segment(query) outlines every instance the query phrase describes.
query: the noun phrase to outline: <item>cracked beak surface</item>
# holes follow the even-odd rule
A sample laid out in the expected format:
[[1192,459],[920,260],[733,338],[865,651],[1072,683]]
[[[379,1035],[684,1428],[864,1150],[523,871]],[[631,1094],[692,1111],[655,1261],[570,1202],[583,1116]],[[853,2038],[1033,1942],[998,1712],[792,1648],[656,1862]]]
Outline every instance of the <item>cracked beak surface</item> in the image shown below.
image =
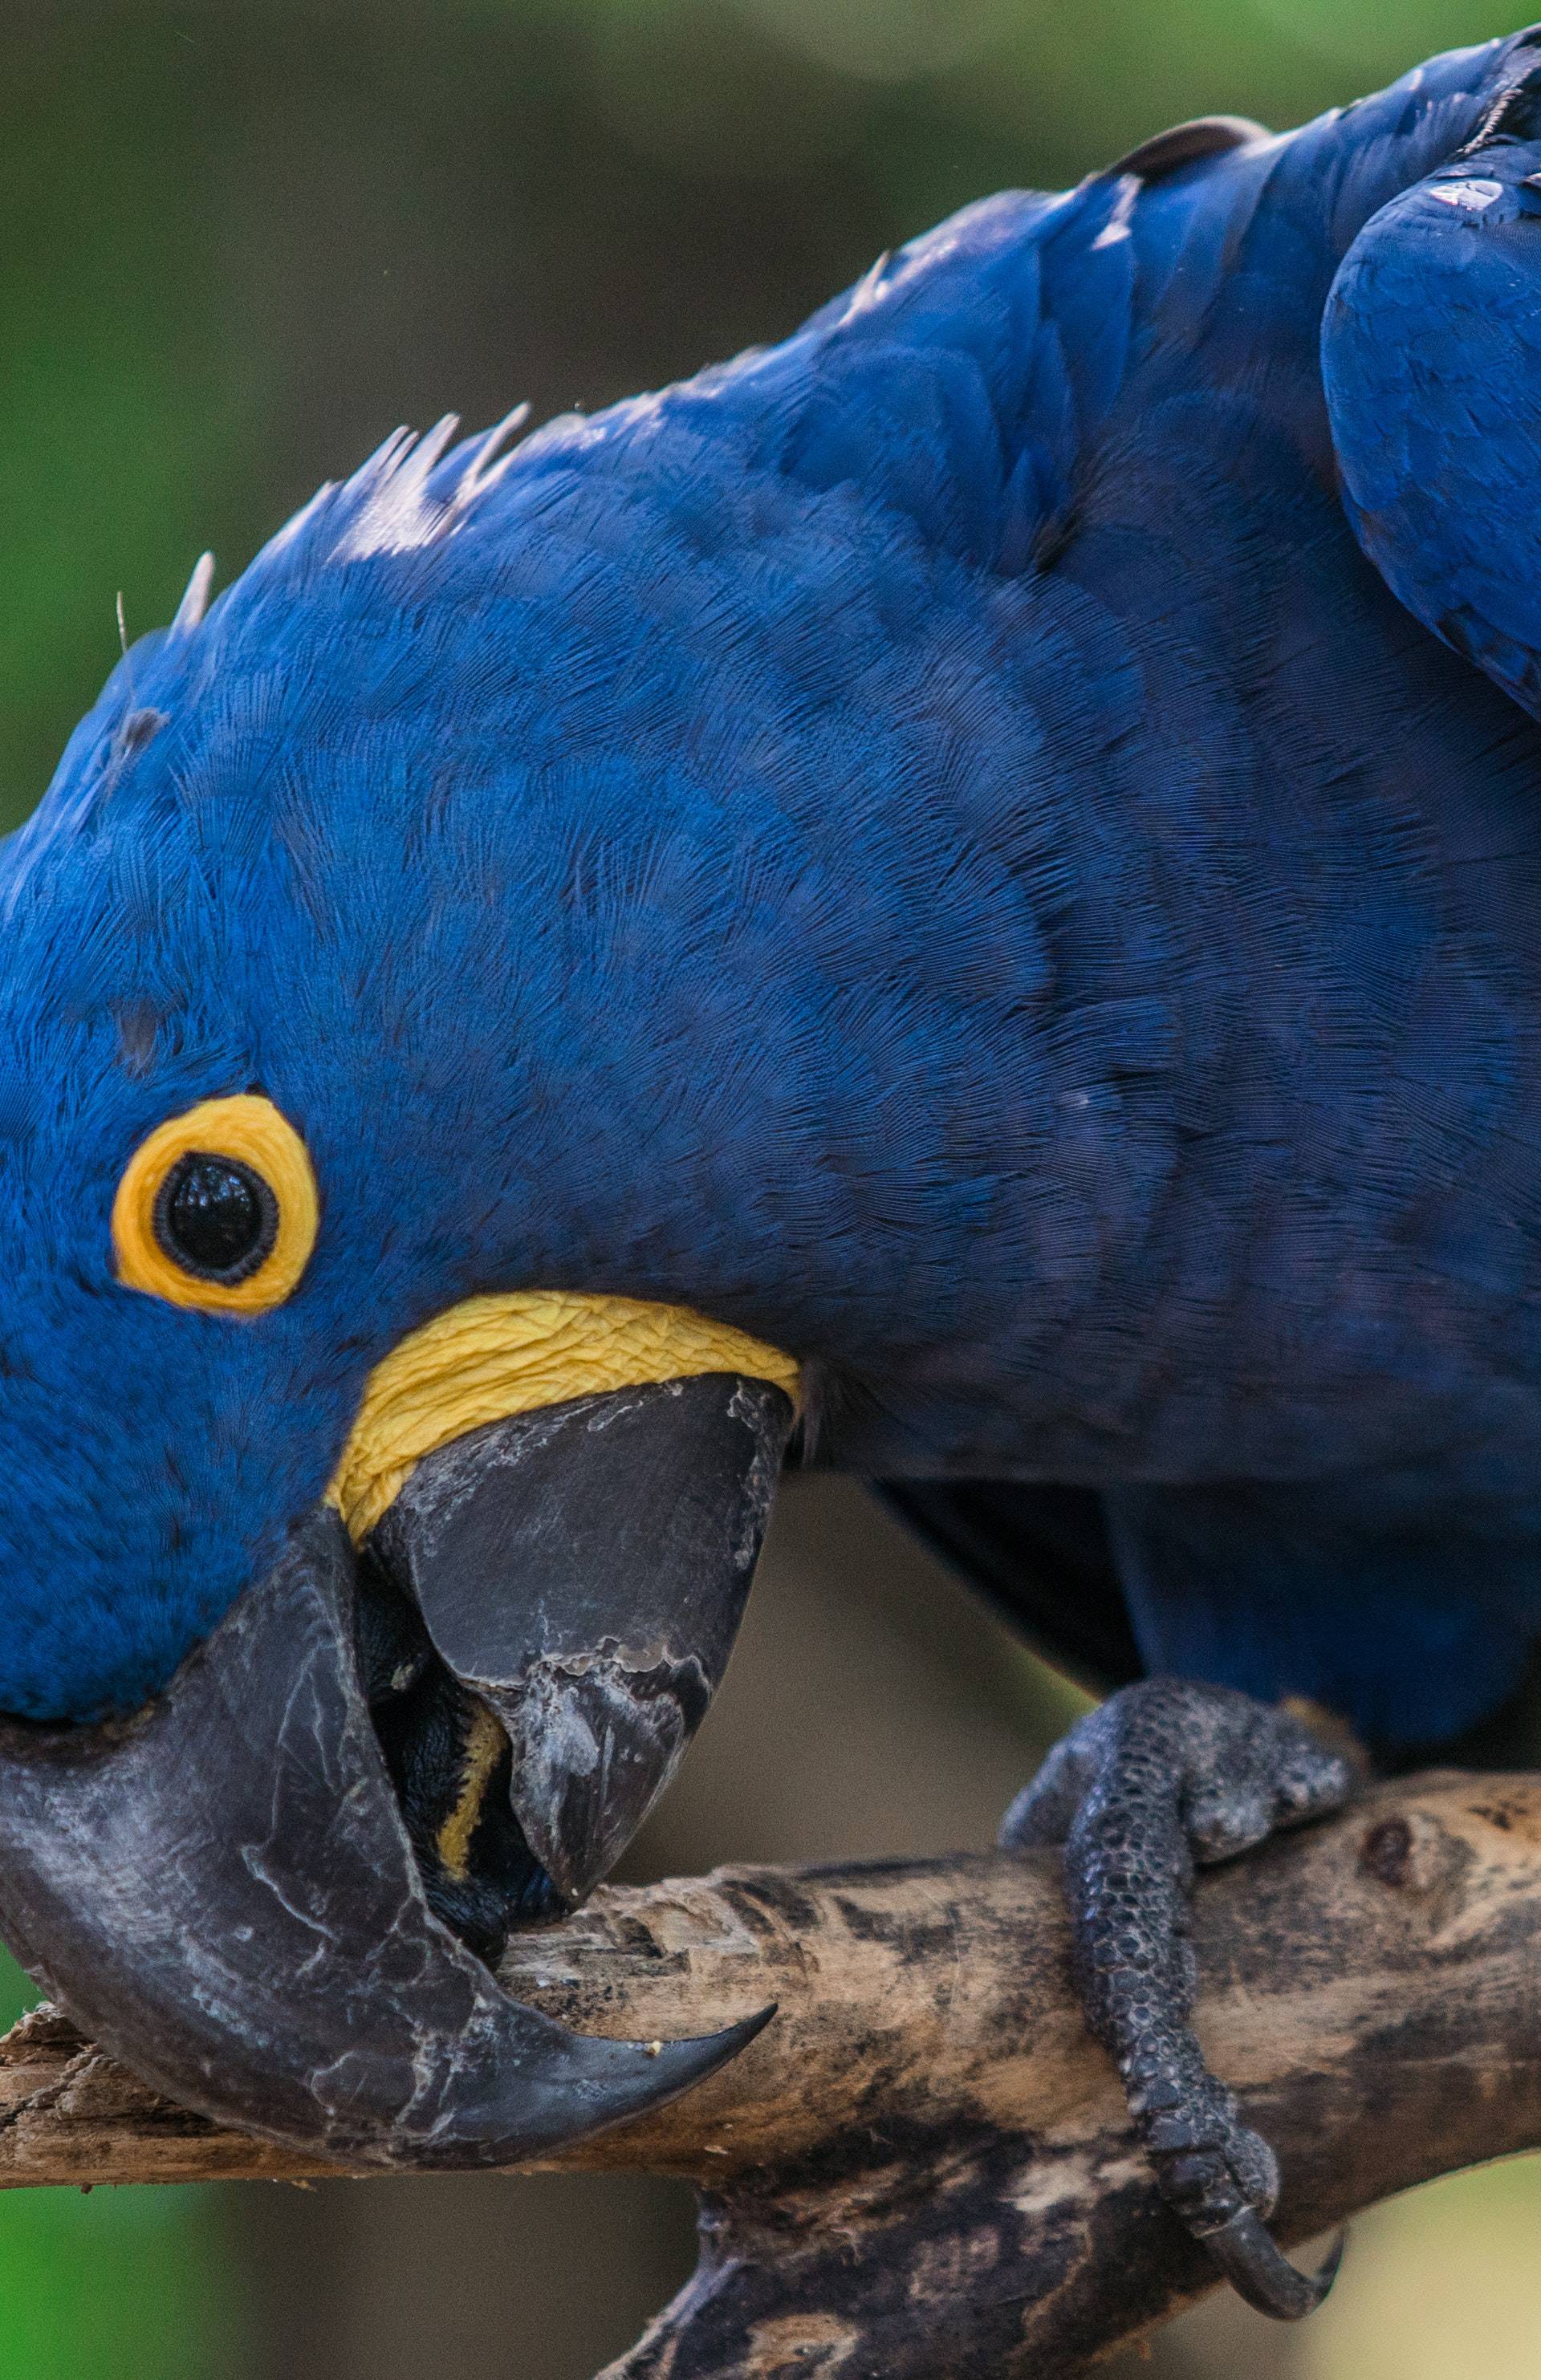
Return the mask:
[[598,1388],[461,1427],[453,1398],[430,1446],[396,1460],[388,1498],[363,1499],[351,1533],[338,1509],[319,1510],[146,1710],[127,1720],[67,1728],[0,1721],[0,1927],[30,1970],[88,2033],[170,2095],[217,2118],[354,2164],[446,2168],[508,2164],[661,2104],[735,2055],[764,2016],[708,2039],[644,2046],[576,2036],[504,1993],[488,1965],[514,1924],[561,1912],[602,1876],[664,1786],[720,1680],[739,1621],[795,1406],[783,1358],[783,1372],[689,1372]]
[[422,1460],[367,1543],[367,1554],[411,1601],[445,1668],[496,1718],[510,1742],[510,1799],[526,1840],[565,1903],[578,1901],[610,1868],[671,1778],[725,1669],[748,1592],[792,1413],[783,1392],[769,1383],[717,1374],[607,1392],[491,1425]]

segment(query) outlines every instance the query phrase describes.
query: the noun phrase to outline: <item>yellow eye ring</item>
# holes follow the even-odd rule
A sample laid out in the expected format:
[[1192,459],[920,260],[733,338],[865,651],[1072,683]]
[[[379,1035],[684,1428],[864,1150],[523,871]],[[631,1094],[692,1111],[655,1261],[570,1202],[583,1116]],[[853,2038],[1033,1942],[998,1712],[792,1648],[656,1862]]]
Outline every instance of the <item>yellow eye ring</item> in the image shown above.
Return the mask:
[[309,1154],[297,1133],[268,1099],[245,1094],[201,1102],[153,1130],[135,1151],[118,1184],[111,1217],[118,1281],[179,1306],[249,1314],[269,1310],[287,1300],[303,1274],[315,1243],[319,1218],[318,1190]]

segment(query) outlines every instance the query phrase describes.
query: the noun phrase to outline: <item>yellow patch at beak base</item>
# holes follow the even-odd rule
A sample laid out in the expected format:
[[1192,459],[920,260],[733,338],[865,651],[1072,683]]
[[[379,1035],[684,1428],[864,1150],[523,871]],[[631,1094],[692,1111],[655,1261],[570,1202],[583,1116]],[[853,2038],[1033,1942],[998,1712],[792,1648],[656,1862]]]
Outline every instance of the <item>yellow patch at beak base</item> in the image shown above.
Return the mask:
[[709,1374],[734,1373],[771,1382],[798,1404],[800,1370],[795,1360],[770,1345],[686,1308],[624,1298],[543,1291],[478,1296],[462,1302],[403,1340],[373,1370],[328,1494],[357,1545],[367,1537],[422,1457],[484,1425],[587,1395]]

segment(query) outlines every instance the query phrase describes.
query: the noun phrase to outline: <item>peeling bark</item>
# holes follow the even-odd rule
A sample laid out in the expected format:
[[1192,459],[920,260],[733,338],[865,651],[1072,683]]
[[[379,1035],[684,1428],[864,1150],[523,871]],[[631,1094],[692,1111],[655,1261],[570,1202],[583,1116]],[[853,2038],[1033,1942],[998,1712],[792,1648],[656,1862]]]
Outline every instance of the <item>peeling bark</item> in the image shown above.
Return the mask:
[[[1055,1858],[993,1856],[846,1868],[749,1870],[599,1895],[576,1919],[514,1942],[501,1973],[510,1990],[580,2029],[647,2039],[709,2031],[775,1998],[781,2015],[736,2064],[672,2107],[548,2161],[553,2166],[683,2174],[703,2191],[698,2272],[610,2380],[746,2380],[837,2371],[850,2380],[1051,2380],[1140,2334],[1214,2283],[1206,2260],[1163,2207],[1137,2152],[1109,2062],[1085,2034],[1072,1993]],[[1286,2180],[1278,2234],[1298,2243],[1394,2190],[1541,2140],[1541,1779],[1432,1775],[1377,1790],[1345,1815],[1201,1878],[1194,1930],[1205,1984],[1197,2024],[1208,2058],[1280,2153]],[[315,2177],[337,2172],[196,2119],[154,2096],[46,2010],[0,2041],[0,2184]]]

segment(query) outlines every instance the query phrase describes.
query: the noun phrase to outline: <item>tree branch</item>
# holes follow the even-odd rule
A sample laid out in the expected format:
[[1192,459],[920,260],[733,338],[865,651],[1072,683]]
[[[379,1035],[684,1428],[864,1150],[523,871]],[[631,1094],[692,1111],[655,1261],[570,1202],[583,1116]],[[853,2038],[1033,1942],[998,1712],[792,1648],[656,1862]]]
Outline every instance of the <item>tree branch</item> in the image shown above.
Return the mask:
[[[685,2174],[705,2192],[698,2273],[611,2380],[759,2380],[780,2374],[1050,2380],[1157,2323],[1213,2282],[1206,2261],[1163,2208],[1134,2144],[1110,2064],[1086,2035],[1071,1991],[1056,1860],[996,1856],[838,1869],[722,1871],[712,1877],[604,1892],[563,1927],[516,1939],[502,1970],[511,1990],[580,2028],[645,2038],[707,2031],[776,1998],[780,2017],[736,2064],[675,2106],[549,2161],[553,2166]],[[1286,2177],[1279,2235],[1298,2243],[1394,2190],[1478,2160],[1540,2144],[1541,1779],[1437,1774],[1375,1791],[1341,1819],[1282,1840],[1200,1881],[1194,1932],[1205,1985],[1198,2026],[1210,2059],[1279,2150]],[[156,2098],[46,2010],[0,2041],[0,2185],[300,2177],[336,2171],[214,2127]]]

